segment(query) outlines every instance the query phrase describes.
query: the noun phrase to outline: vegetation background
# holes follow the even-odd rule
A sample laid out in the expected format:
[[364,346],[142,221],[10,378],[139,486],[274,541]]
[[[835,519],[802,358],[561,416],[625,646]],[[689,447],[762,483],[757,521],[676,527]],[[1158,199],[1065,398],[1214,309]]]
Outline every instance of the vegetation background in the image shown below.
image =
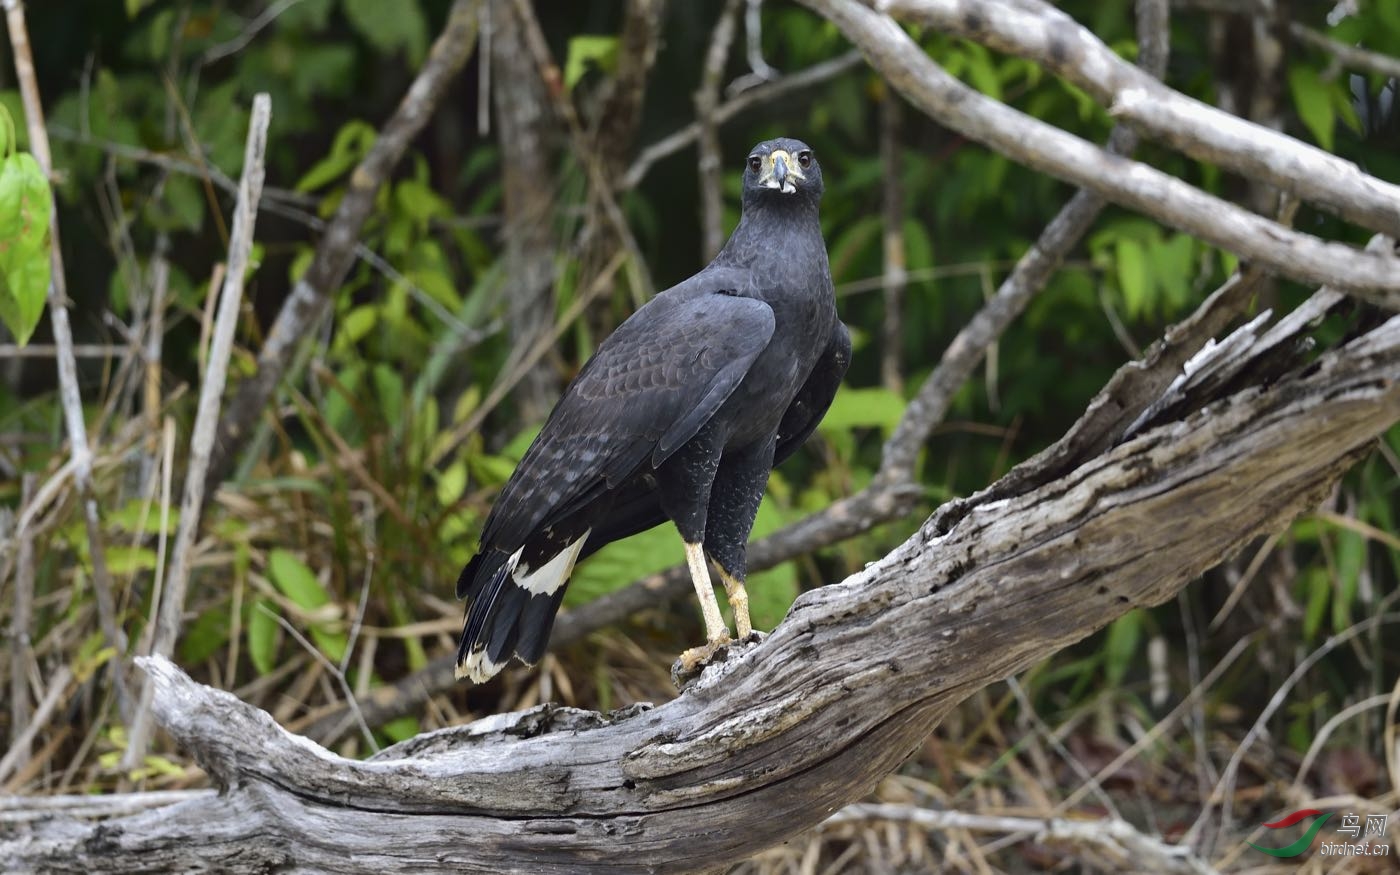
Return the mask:
[[[671,2],[659,13],[655,65],[630,79],[637,2],[540,0],[532,8],[556,67],[542,66],[499,2],[486,3],[494,45],[482,44],[378,196],[350,273],[204,514],[176,659],[194,677],[265,707],[293,731],[420,670],[451,647],[462,616],[451,587],[493,499],[560,391],[599,340],[651,293],[696,272],[738,217],[738,177],[749,145],[768,136],[796,135],[815,147],[828,184],[822,215],[841,312],[857,347],[847,382],[813,442],[774,475],[754,536],[766,535],[868,484],[886,438],[943,349],[1072,192],[1067,186],[963,139],[897,102],[831,25],[792,3]],[[70,0],[29,5],[31,39],[58,173],[58,210],[105,552],[119,623],[136,651],[146,643],[185,464],[233,197],[253,93],[271,93],[267,180],[229,382],[248,374],[267,328],[312,259],[323,229],[445,21],[449,0]],[[1400,669],[1393,626],[1400,589],[1400,430],[1392,430],[1322,508],[1190,587],[1175,604],[1133,614],[1021,676],[973,696],[875,796],[894,805],[1038,816],[1075,794],[1074,815],[1118,814],[1171,841],[1189,829],[1227,759],[1273,697],[1284,696],[1234,786],[1241,840],[1221,846],[1222,869],[1262,863],[1242,842],[1252,825],[1325,796],[1360,812],[1397,807],[1383,765]],[[771,629],[800,590],[840,579],[903,541],[942,500],[977,490],[1061,435],[1107,378],[1228,277],[1234,257],[1146,219],[1112,207],[967,383],[923,452],[918,511],[753,576],[754,622]],[[0,731],[15,741],[62,665],[74,675],[2,792],[46,794],[202,786],[202,772],[159,738],[140,764],[121,763],[128,732],[106,676],[116,655],[98,625],[91,550],[77,491],[66,485],[32,503],[67,460],[48,321],[24,347],[0,343],[0,511],[0,607],[7,685]],[[1299,29],[1400,57],[1400,4],[1279,1],[1274,19],[1173,4],[1170,85],[1318,144],[1385,180],[1400,180],[1397,83],[1296,36]],[[352,757],[427,729],[550,700],[597,710],[671,698],[670,660],[702,635],[691,600],[655,604],[484,687],[443,689],[413,711],[338,740]],[[875,815],[842,818],[740,867],[743,871],[1019,871],[1082,865],[1075,853],[1027,839],[1012,843]],[[1092,99],[1028,61],[927,32],[923,46],[964,81],[1039,118],[1101,143],[1112,122]],[[608,548],[577,570],[565,605],[579,607],[678,562],[679,542],[666,526]],[[825,63],[831,72],[726,116],[716,128],[720,174],[707,172],[692,142],[668,152],[648,149],[717,107]],[[1274,193],[1145,143],[1139,157],[1206,189],[1273,214]],[[1127,57],[1136,54],[1132,4],[1067,0],[1059,6]],[[0,98],[28,149],[11,57],[0,47]],[[1364,244],[1357,231],[1305,207],[1294,221],[1311,232]],[[607,179],[627,232],[609,221],[589,178]],[[1295,303],[1308,291],[1280,281],[1256,305]],[[708,62],[717,22],[737,28],[732,44]],[[32,612],[14,621],[17,588],[33,591]],[[1086,780],[1132,748],[1104,782]]]

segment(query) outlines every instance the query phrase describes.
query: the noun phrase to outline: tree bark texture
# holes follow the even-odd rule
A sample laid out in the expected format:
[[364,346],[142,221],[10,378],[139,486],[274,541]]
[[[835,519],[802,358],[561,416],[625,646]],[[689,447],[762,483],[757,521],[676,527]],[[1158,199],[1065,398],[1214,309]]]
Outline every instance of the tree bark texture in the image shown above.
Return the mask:
[[[554,174],[559,152],[558,121],[552,114],[545,83],[526,44],[523,26],[509,0],[493,0],[491,10],[493,29],[490,58],[493,69],[495,107],[502,161],[507,320],[515,355],[523,355],[550,332],[553,322],[553,293],[557,248],[553,223],[558,185]],[[542,420],[559,394],[560,384],[547,359],[528,368],[515,390],[523,423]]]
[[198,759],[223,792],[97,823],[68,818],[21,822],[0,843],[0,866],[7,871],[159,871],[200,868],[249,873],[277,868],[345,872],[710,872],[797,834],[865,794],[914,750],[948,711],[975,691],[1024,669],[1136,607],[1161,604],[1203,571],[1317,504],[1376,436],[1400,419],[1400,315],[1380,322],[1338,347],[1304,361],[1309,325],[1345,299],[1326,289],[1273,325],[1267,313],[1192,356],[1172,384],[1145,397],[1124,398],[1134,365],[1090,406],[1086,422],[1127,421],[1126,435],[1086,455],[1083,427],[980,494],[944,505],[902,546],[844,582],[806,593],[762,643],[732,647],[674,702],[604,715],[546,706],[419,736],[362,762],[343,759],[279,727],[268,714],[193,681],[163,659],[142,661],[156,688],[155,715],[163,727]]

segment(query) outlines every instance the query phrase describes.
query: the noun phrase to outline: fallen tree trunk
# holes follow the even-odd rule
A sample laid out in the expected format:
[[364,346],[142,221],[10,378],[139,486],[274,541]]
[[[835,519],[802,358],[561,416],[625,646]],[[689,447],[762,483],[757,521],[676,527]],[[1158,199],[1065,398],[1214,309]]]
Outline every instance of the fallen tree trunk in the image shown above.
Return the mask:
[[[674,702],[605,715],[547,706],[419,736],[362,762],[343,759],[279,727],[268,714],[195,682],[163,659],[142,662],[154,683],[156,719],[222,787],[222,792],[99,822],[11,817],[0,860],[6,871],[263,871],[280,867],[343,872],[710,872],[799,833],[865,793],[906,758],[946,713],[967,696],[1090,634],[1133,607],[1160,604],[1205,570],[1317,504],[1371,441],[1400,417],[1400,317],[1393,317],[1306,364],[1298,359],[1309,325],[1343,299],[1325,290],[1271,328],[1262,316],[1192,359],[1172,386],[1139,379],[1143,366],[1127,366],[1065,439],[982,493],[944,506],[907,542],[848,581],[803,594],[782,624],[760,644],[732,649]],[[1171,340],[1152,351],[1159,361],[1183,357]],[[1224,289],[1193,319],[1207,325]],[[1103,445],[1105,426],[1132,436]]]

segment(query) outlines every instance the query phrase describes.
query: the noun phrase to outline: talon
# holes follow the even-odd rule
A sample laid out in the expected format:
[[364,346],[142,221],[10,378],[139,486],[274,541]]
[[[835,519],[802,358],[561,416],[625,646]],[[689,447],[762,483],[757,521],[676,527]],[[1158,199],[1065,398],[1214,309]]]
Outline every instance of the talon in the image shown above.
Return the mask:
[[680,655],[681,674],[687,675],[695,672],[711,659],[721,650],[733,642],[726,630],[715,638],[711,639],[704,645],[688,649]]

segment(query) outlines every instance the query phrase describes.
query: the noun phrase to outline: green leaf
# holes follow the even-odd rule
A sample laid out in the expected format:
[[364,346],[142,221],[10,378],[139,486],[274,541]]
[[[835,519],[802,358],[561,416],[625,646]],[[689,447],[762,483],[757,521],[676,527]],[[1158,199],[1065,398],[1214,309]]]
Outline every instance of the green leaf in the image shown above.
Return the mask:
[[130,575],[140,571],[152,571],[156,566],[156,552],[150,548],[125,544],[112,544],[107,549],[106,557],[109,571],[114,574],[121,575]]
[[860,427],[874,427],[887,432],[893,429],[903,414],[906,404],[905,400],[899,395],[886,388],[876,387],[857,389],[843,386],[838,392],[831,406],[818,427],[823,432],[837,433]]
[[181,638],[181,655],[182,663],[188,665],[202,663],[222,648],[228,641],[229,625],[229,617],[225,610],[214,608],[202,613],[184,632]]
[[974,43],[965,43],[961,47],[967,59],[966,76],[972,86],[999,102],[1002,98],[1001,80],[990,52],[982,46]]
[[564,84],[567,89],[573,89],[587,71],[588,65],[592,63],[605,72],[611,72],[616,68],[618,40],[615,36],[582,35],[574,37],[569,41],[564,72]]
[[259,675],[266,675],[274,669],[277,652],[277,640],[279,628],[275,618],[275,607],[269,600],[260,598],[251,605],[245,628],[247,649],[250,659]]
[[1118,240],[1116,246],[1116,263],[1120,289],[1129,316],[1134,317],[1144,314],[1150,309],[1151,278],[1148,271],[1143,245],[1137,240],[1125,237]]
[[1303,623],[1304,641],[1314,641],[1324,620],[1332,588],[1332,583],[1325,569],[1310,568],[1304,578],[1307,600]]
[[205,210],[204,194],[194,176],[172,175],[165,183],[161,197],[147,202],[144,216],[157,230],[198,232],[202,226]]
[[439,503],[444,507],[449,507],[456,503],[464,493],[467,483],[467,469],[465,464],[462,460],[458,459],[439,475],[437,481],[436,492]]
[[663,525],[610,544],[576,568],[565,594],[565,606],[575,606],[586,603],[622,587],[641,577],[670,567],[683,560],[683,554],[679,548],[673,527]]
[[340,127],[328,155],[313,165],[296,184],[295,189],[299,192],[313,191],[337,179],[350,170],[366,155],[373,144],[377,135],[375,129],[365,121],[353,120]]
[[0,317],[21,346],[27,342],[41,318],[50,280],[51,268],[49,245],[52,204],[51,190],[37,162],[28,153],[19,153],[0,160]]
[[1105,645],[1105,669],[1106,679],[1110,687],[1116,687],[1121,684],[1138,651],[1144,624],[1144,615],[1141,609],[1133,609],[1109,625]]
[[398,718],[382,725],[380,729],[390,740],[396,743],[407,740],[418,734],[420,730],[420,724],[417,717],[411,715]]
[[402,424],[404,413],[404,389],[402,376],[390,366],[383,364],[376,364],[371,372],[379,407],[385,421],[392,429],[397,429]]
[[1349,529],[1340,528],[1337,532],[1337,592],[1331,601],[1332,627],[1334,632],[1341,633],[1354,624],[1353,611],[1359,590],[1360,578],[1365,561],[1367,549],[1366,542],[1362,535]]
[[283,594],[296,605],[306,611],[313,611],[329,603],[331,598],[310,568],[292,553],[282,549],[274,549],[270,554],[268,560],[269,575],[272,581]]
[[1295,66],[1289,71],[1288,78],[1293,101],[1300,118],[1322,148],[1330,151],[1333,147],[1333,136],[1335,124],[1335,114],[1330,93],[1331,86],[1322,80],[1315,69],[1305,66]]
[[427,43],[427,25],[417,0],[397,0],[391,3],[380,0],[343,0],[343,7],[352,25],[360,35],[382,54],[391,54],[402,48],[406,50],[410,63],[417,66],[425,55]]

